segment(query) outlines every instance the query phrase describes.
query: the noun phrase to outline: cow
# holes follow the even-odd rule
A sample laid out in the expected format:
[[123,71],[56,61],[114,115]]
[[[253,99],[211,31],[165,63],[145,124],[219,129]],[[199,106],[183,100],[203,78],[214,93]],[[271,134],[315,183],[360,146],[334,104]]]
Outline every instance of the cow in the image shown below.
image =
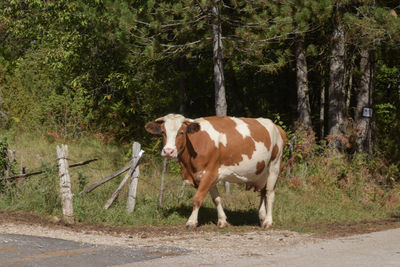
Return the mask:
[[275,196],[275,189],[286,139],[285,131],[270,120],[263,118],[241,118],[225,116],[221,117],[212,116],[195,119],[190,119],[178,114],[169,114],[146,124],[145,129],[152,134],[162,135],[163,141],[162,156],[177,159],[181,168],[182,179],[198,189],[193,198],[193,210],[186,224],[187,229],[196,229],[198,222],[198,211],[208,191],[217,208],[218,216],[217,227],[222,228],[227,226],[226,216],[222,206],[220,196],[216,184],[221,181],[226,181],[234,183],[245,184],[247,190],[261,191],[261,196],[259,208],[259,220],[262,228],[268,228],[272,226],[272,209]]

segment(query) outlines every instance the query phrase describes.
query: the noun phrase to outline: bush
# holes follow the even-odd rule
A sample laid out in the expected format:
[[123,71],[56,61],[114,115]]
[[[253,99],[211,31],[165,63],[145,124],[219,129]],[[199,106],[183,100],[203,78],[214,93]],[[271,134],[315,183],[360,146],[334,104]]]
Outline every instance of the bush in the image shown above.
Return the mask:
[[1,138],[3,139],[0,139],[0,173],[2,178],[4,176],[4,172],[7,166],[8,160],[8,144],[6,139],[5,138]]
[[0,208],[4,209],[19,210],[38,213],[45,215],[61,215],[61,202],[59,194],[59,190],[57,180],[57,168],[43,165],[45,171],[42,175],[26,178],[24,181],[20,181],[18,186],[7,187],[7,191],[3,192],[3,197],[0,203]]

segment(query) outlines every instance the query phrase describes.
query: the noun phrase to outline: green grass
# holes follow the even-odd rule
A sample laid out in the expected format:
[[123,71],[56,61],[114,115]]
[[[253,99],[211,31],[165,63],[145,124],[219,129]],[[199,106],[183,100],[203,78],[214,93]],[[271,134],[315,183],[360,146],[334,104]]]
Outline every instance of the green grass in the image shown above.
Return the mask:
[[[399,186],[394,183],[388,184],[385,180],[385,173],[378,174],[376,162],[365,164],[363,158],[348,159],[320,153],[303,160],[294,165],[287,180],[285,170],[277,185],[276,197],[274,207],[274,222],[276,228],[300,231],[311,231],[313,224],[322,224],[379,220],[391,218],[399,214],[400,204]],[[107,175],[126,164],[130,158],[130,145],[103,144],[92,136],[68,142],[70,163],[97,157],[102,159],[83,167],[70,168],[72,184],[75,220],[81,222],[107,225],[130,226],[183,226],[191,212],[192,198],[196,190],[187,186],[183,200],[178,199],[182,183],[176,163],[170,162],[166,177],[166,186],[164,195],[163,208],[159,209],[157,205],[162,164],[162,159],[157,156],[145,155],[141,161],[136,208],[132,214],[128,214],[125,209],[128,185],[126,185],[113,205],[107,210],[103,209],[104,204],[118,186],[123,175],[101,186],[88,194],[78,194],[83,186],[90,184]],[[32,171],[39,169],[47,169],[44,174],[31,177],[10,185],[2,184],[0,195],[0,210],[23,211],[41,215],[45,217],[62,216],[58,183],[58,171],[56,165],[56,146],[58,142],[46,136],[37,136],[25,134],[13,135],[9,132],[8,137],[10,148],[17,151],[18,168],[19,160],[22,152],[25,165]],[[258,226],[258,215],[259,193],[245,191],[243,186],[231,184],[231,194],[224,194],[222,184],[220,189],[229,224],[236,226]],[[215,224],[217,220],[217,211],[208,195],[199,213],[199,225]],[[373,165],[373,169],[368,168]]]

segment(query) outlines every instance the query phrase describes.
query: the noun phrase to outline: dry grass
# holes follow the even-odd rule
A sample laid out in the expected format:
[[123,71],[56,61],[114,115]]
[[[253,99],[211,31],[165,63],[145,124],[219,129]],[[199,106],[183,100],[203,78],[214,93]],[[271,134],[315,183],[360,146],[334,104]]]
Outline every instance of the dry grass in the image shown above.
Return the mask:
[[[320,223],[338,223],[389,219],[399,215],[400,200],[399,187],[396,183],[388,183],[386,173],[380,169],[385,167],[380,161],[376,160],[365,163],[365,158],[361,155],[348,158],[327,153],[324,147],[315,147],[306,155],[292,160],[290,176],[286,178],[286,167],[282,172],[278,184],[274,212],[275,227],[296,230],[310,230],[309,225]],[[187,187],[183,199],[178,199],[182,183],[176,162],[169,162],[168,167],[163,208],[157,207],[162,159],[149,153],[142,158],[140,168],[140,176],[136,208],[133,214],[127,214],[125,210],[127,186],[123,190],[117,200],[109,210],[104,210],[103,205],[117,187],[123,177],[119,177],[88,194],[79,195],[80,187],[91,183],[107,175],[126,164],[130,158],[130,145],[103,144],[101,140],[91,137],[68,142],[70,163],[100,156],[101,160],[86,166],[70,169],[73,187],[75,216],[77,221],[107,225],[144,226],[155,225],[184,225],[191,211],[191,204],[195,189]],[[32,177],[15,185],[4,188],[0,198],[0,209],[9,210],[22,210],[45,216],[62,216],[58,195],[58,176],[56,166],[56,145],[62,142],[51,136],[33,136],[26,134],[14,135],[7,133],[10,148],[17,151],[18,168],[21,155],[23,155],[24,163],[31,171],[43,168],[48,170],[42,175]],[[224,194],[222,184],[220,189],[229,223],[236,226],[258,226],[258,213],[259,193],[245,191],[243,186],[231,184],[231,194]],[[208,195],[199,214],[199,224],[204,225],[215,224],[217,220],[217,211]],[[286,159],[282,166],[290,166]]]

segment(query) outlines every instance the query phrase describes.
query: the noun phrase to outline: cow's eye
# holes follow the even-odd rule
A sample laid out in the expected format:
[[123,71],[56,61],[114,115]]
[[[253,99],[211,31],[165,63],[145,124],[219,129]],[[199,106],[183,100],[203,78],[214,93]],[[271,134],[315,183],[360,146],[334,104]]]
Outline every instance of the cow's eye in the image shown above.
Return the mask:
[[185,133],[182,131],[181,130],[180,135],[183,135]]

